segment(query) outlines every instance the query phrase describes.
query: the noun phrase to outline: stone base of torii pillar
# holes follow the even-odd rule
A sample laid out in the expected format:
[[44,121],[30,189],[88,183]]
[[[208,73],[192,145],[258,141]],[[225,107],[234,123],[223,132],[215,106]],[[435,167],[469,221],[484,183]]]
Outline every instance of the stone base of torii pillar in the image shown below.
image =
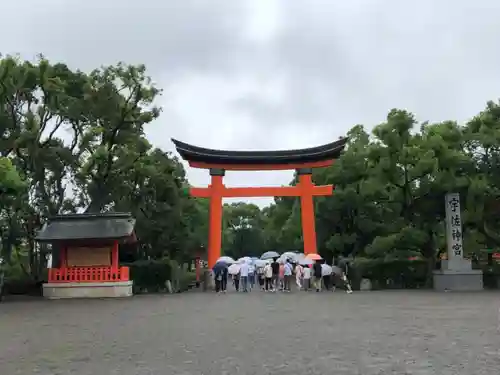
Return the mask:
[[441,265],[441,270],[434,271],[433,279],[434,289],[438,291],[478,291],[483,290],[483,275],[482,270],[478,270],[472,269],[470,260],[458,258],[459,259],[446,260],[442,260]]

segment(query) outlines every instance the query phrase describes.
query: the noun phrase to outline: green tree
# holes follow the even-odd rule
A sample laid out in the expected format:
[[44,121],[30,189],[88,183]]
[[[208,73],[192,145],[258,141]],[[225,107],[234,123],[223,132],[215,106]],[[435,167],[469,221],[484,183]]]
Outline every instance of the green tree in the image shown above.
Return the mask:
[[224,245],[224,253],[237,259],[243,256],[257,256],[261,254],[264,246],[262,227],[262,221],[261,212],[258,206],[242,202],[238,202],[230,205],[224,205],[223,217],[224,227],[224,239],[226,240]]
[[[29,187],[28,194],[17,201],[15,220],[11,222],[11,228],[16,228],[16,238],[23,237],[29,249],[30,269],[36,273],[44,266],[44,253],[35,250],[34,235],[45,217],[68,211],[74,211],[73,201],[67,194],[75,173],[78,157],[77,142],[81,133],[82,105],[83,92],[86,82],[86,76],[80,72],[72,72],[63,64],[52,65],[41,56],[35,63],[24,61],[14,57],[0,58],[0,154],[11,159]],[[73,138],[65,142],[65,134]]]
[[1,267],[4,259],[10,260],[12,247],[19,244],[19,220],[17,208],[20,196],[25,196],[26,185],[13,165],[9,158],[0,157],[0,298],[1,292],[3,276],[3,267]]
[[500,137],[500,104],[490,101],[484,110],[467,123],[463,130],[464,140],[464,149],[466,154],[473,161],[475,169],[470,173],[470,187],[467,193],[467,206],[468,218],[467,228],[469,233],[474,238],[472,242],[483,248],[500,248]]
[[348,134],[349,139],[346,150],[339,160],[332,167],[317,171],[315,178],[317,184],[334,184],[334,196],[318,198],[316,207],[318,239],[320,246],[320,252],[328,259],[334,256],[342,255],[346,256],[362,254],[365,248],[377,234],[383,233],[386,225],[384,221],[384,206],[380,204],[384,197],[384,185],[373,176],[373,162],[369,159],[370,145],[369,136],[361,125],[357,125]]
[[188,215],[195,215],[188,206],[188,199],[183,192],[183,188],[186,183],[183,166],[168,154],[158,149],[154,149],[131,164],[133,168],[123,169],[121,183],[110,190],[109,199],[112,203],[111,208],[118,211],[131,211],[136,218],[136,232],[141,244],[142,256],[158,259],[166,256],[178,260],[188,260],[189,256],[193,255],[195,245],[192,244],[191,226],[196,224],[190,223]]
[[77,175],[77,182],[81,190],[80,201],[87,207],[86,212],[99,212],[104,210],[112,201],[113,190],[123,182],[124,173],[142,163],[141,158],[148,157],[148,152],[151,147],[144,135],[144,126],[159,117],[160,109],[153,105],[155,99],[160,92],[148,77],[144,66],[129,66],[121,63],[115,66],[110,66],[91,72],[89,76],[89,83],[84,94],[88,125],[84,130],[79,146],[80,154],[80,169]]

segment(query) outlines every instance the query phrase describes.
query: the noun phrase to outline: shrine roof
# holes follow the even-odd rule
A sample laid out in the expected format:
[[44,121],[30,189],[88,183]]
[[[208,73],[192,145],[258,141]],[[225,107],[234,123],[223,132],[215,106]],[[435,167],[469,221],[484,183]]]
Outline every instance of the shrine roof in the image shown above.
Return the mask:
[[129,237],[133,234],[135,225],[135,220],[130,213],[100,213],[96,214],[78,214],[60,215],[49,218],[37,235],[36,240],[40,242],[65,241],[69,240],[112,239],[121,239]]
[[342,138],[334,142],[319,146],[310,148],[287,150],[265,151],[239,151],[219,150],[204,148],[192,145],[173,139],[172,140],[178,152],[182,158],[189,162],[200,162],[210,164],[243,165],[268,165],[309,163],[335,159],[339,157],[349,138]]

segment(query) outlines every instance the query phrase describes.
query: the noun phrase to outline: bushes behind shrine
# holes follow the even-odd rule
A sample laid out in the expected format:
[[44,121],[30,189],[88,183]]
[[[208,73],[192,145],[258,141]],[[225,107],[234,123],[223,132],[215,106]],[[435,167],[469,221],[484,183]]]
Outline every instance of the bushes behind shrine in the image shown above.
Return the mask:
[[139,260],[134,262],[121,264],[130,268],[130,277],[134,284],[134,294],[145,293],[149,293],[168,292],[167,281],[171,282],[172,292],[181,292],[186,291],[193,282],[195,277],[194,273],[186,271],[175,261],[166,259],[164,260]]
[[134,293],[153,292],[161,292],[166,290],[167,281],[172,281],[172,264],[167,260],[138,260],[138,261],[122,264],[130,268],[130,277],[134,284]]
[[406,288],[410,289],[419,288],[424,288],[426,284],[426,280],[428,265],[427,261],[423,260],[400,260],[358,259],[351,265],[349,276],[353,289],[359,289],[360,284],[362,279],[369,279],[372,284],[372,289],[391,289]]

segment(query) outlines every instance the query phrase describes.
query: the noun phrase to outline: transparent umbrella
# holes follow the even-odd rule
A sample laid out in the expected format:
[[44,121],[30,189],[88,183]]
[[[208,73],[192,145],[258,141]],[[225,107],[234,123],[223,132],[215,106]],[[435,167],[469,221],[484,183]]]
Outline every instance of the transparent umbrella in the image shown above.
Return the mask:
[[240,272],[241,266],[238,264],[233,264],[229,266],[228,271],[229,274],[234,275],[238,274]]
[[299,262],[300,265],[311,265],[315,262],[312,259],[304,257],[305,258],[300,259]]
[[287,260],[288,260],[293,263],[299,263],[297,262],[301,259],[300,255],[302,254],[298,253],[289,251],[284,253],[280,256],[278,261],[279,261],[283,263]]
[[279,258],[280,256],[280,254],[274,251],[269,251],[262,254],[261,259],[265,260],[268,259]]
[[227,264],[231,264],[235,263],[235,260],[232,258],[228,256],[222,256],[216,261],[218,262],[222,262],[220,261],[227,263]]
[[327,276],[332,274],[333,272],[332,267],[326,264],[321,264],[322,272],[322,276]]
[[258,267],[265,267],[267,263],[268,265],[268,260],[267,260],[257,259],[259,260],[255,260],[255,266]]
[[241,264],[242,263],[249,263],[249,264],[253,262],[251,258],[247,256],[243,257],[242,257],[237,260],[237,263]]

